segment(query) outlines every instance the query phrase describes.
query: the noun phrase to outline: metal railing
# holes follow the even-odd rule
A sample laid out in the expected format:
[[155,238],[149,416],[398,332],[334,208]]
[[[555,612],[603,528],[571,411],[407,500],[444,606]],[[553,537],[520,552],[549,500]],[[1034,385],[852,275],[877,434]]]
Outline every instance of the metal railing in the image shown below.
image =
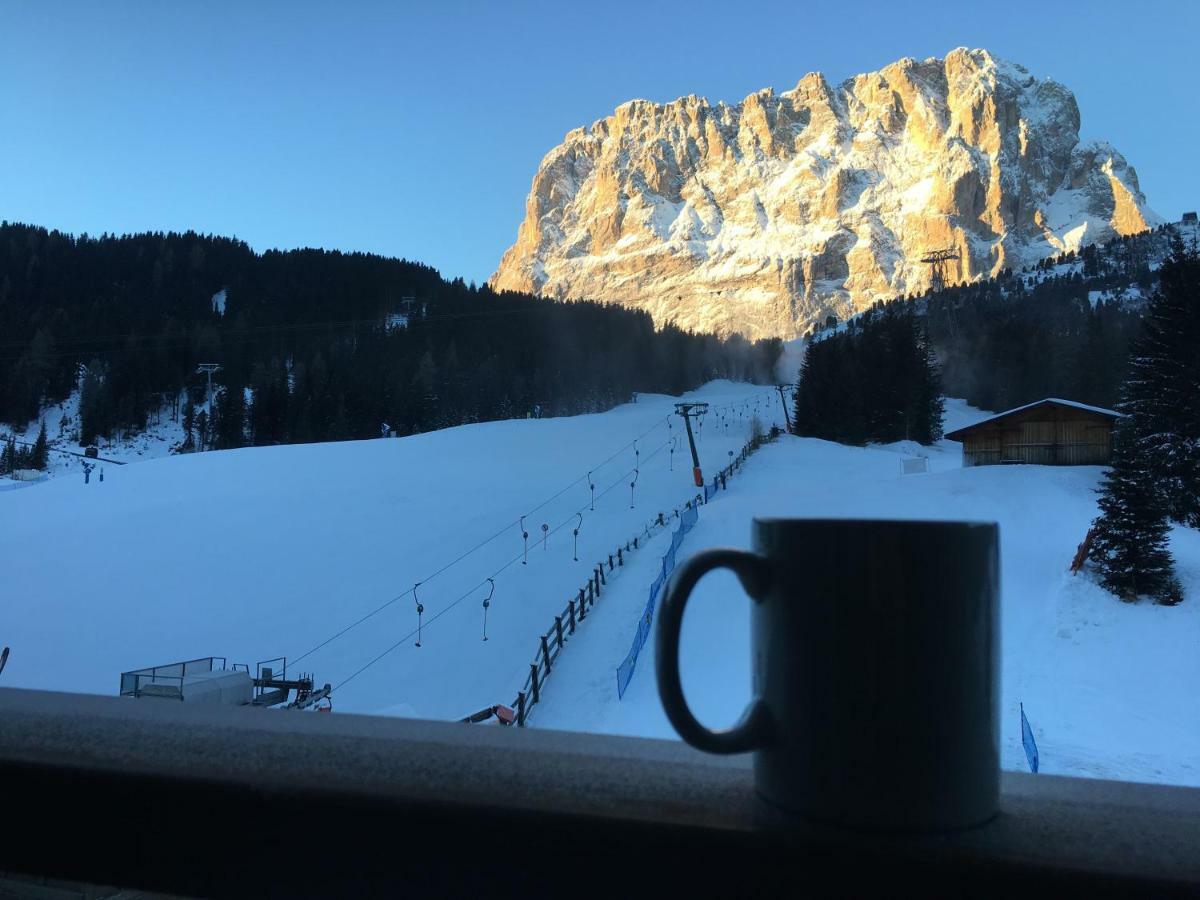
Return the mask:
[[120,696],[140,696],[144,687],[149,684],[163,684],[176,686],[182,689],[184,678],[189,675],[227,669],[227,661],[225,657],[210,656],[191,660],[124,672],[120,677]]

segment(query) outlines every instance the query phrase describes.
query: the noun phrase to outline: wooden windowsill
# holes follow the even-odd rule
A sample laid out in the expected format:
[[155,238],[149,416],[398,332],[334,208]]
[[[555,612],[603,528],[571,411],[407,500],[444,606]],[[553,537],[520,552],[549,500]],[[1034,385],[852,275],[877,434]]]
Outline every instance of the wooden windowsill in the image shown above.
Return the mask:
[[917,889],[1001,893],[1032,888],[1096,894],[1200,892],[1200,790],[1004,773],[1002,815],[986,826],[950,835],[919,837],[862,834],[790,820],[756,799],[748,759],[707,757],[675,742],[348,715],[195,706],[161,701],[0,689],[0,759],[7,838],[0,842],[0,870],[199,896],[509,895],[517,890],[574,897],[574,893],[736,890],[742,896],[832,877],[848,891]]

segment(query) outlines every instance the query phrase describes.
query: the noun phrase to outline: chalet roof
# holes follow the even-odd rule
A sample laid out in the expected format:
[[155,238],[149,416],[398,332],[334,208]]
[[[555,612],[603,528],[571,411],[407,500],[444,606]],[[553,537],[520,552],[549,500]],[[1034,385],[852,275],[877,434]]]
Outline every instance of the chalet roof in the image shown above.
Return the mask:
[[948,433],[943,436],[950,440],[961,441],[962,436],[981,426],[992,423],[1023,411],[1046,405],[1054,405],[1078,409],[1106,416],[1115,419],[1120,418],[1122,414],[1113,410],[1089,405],[1059,398],[1047,398],[999,413],[988,418]]

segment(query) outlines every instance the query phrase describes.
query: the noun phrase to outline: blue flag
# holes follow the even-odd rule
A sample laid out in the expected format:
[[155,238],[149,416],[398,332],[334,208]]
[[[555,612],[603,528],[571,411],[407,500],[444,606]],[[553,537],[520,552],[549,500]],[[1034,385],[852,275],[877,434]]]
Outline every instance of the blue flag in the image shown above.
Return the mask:
[[1022,742],[1031,772],[1036,774],[1039,769],[1039,756],[1037,747],[1030,723],[1025,714],[1022,702],[1021,707],[1021,724]]

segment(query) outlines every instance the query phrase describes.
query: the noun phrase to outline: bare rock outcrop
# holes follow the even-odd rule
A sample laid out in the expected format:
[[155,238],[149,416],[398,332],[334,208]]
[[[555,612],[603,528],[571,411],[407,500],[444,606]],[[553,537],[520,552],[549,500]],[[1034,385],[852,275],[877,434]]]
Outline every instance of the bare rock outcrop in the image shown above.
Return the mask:
[[543,160],[534,178],[516,243],[504,254],[491,285],[557,297],[597,299],[647,309],[657,321],[700,330],[791,338],[830,313],[843,317],[879,299],[926,290],[932,273],[920,259],[934,249],[955,248],[960,254],[947,273],[949,281],[976,279],[1117,234],[1135,233],[1161,221],[1146,206],[1134,169],[1106,142],[1079,142],[1079,110],[1069,89],[981,50],[956,49],[943,59],[903,60],[832,87],[821,74],[808,74],[790,91],[761,90],[732,106],[689,95],[666,105],[635,99],[590,126],[573,130]]

